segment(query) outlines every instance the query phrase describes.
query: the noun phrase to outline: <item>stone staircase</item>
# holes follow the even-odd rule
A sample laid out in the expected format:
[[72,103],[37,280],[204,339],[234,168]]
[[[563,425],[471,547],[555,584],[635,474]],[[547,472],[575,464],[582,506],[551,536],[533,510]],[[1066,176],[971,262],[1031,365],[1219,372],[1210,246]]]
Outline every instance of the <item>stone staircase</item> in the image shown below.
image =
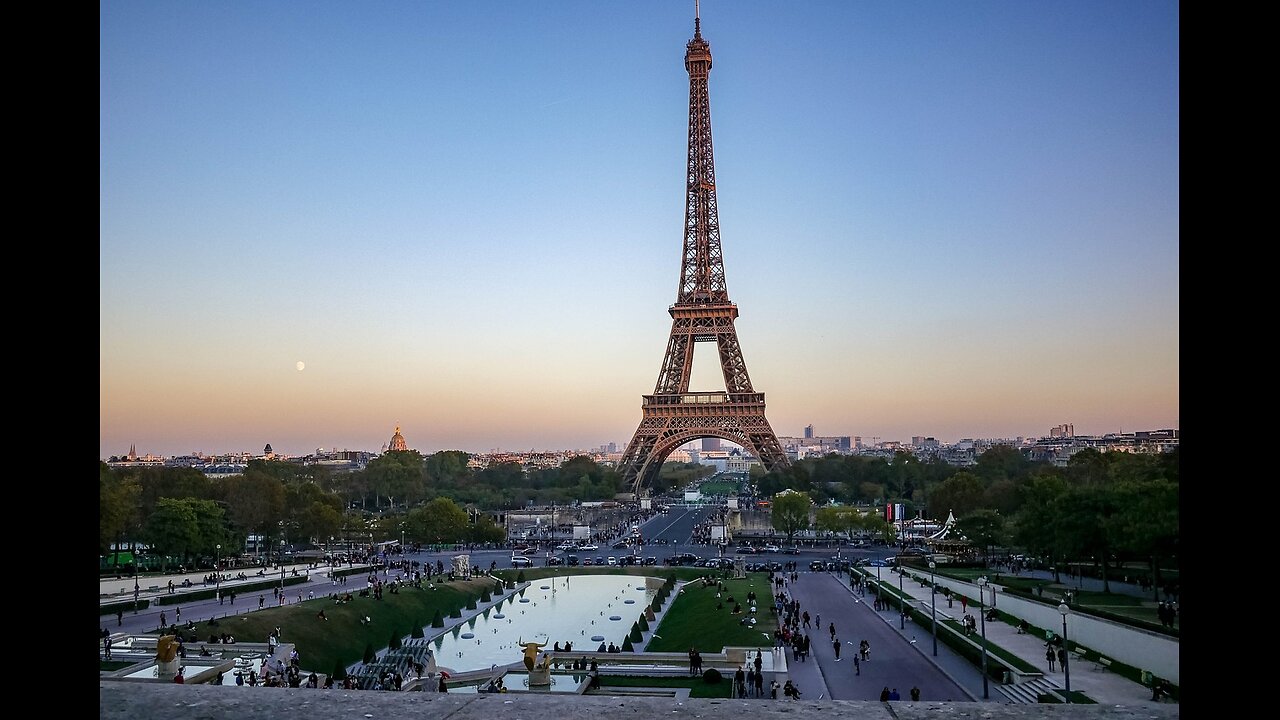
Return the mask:
[[1006,684],[995,685],[996,689],[1006,697],[1010,703],[1021,704],[1037,704],[1039,695],[1061,690],[1060,686],[1053,680],[1044,677],[1040,677],[1018,684]]

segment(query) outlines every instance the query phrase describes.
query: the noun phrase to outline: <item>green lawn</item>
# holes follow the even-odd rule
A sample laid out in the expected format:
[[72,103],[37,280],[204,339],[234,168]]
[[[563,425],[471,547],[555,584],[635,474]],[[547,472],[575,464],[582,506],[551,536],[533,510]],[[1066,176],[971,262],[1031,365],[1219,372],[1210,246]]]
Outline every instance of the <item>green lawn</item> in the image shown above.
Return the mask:
[[699,491],[703,496],[716,495],[722,495],[737,496],[739,489],[739,482],[710,481],[700,484]]
[[600,675],[600,682],[603,687],[651,687],[674,688],[689,688],[691,698],[729,698],[731,694],[732,678],[724,678],[720,683],[708,684],[700,677],[646,677],[607,675]]
[[[691,646],[708,653],[719,652],[724,646],[747,647],[773,647],[773,633],[777,628],[777,619],[772,612],[772,592],[767,576],[763,574],[753,574],[742,580],[731,579],[723,581],[725,588],[718,599],[716,586],[704,587],[697,581],[684,586],[684,591],[670,600],[671,604],[646,648],[650,651],[665,652],[687,651]],[[729,602],[730,597],[747,608],[746,596],[749,591],[756,592],[758,611],[755,616],[758,621],[753,627],[738,624],[744,615],[731,615],[734,603]],[[723,605],[722,609],[716,610],[717,602]]]
[[[206,621],[196,623],[196,643],[187,642],[188,652],[195,651],[210,634],[228,632],[240,641],[265,643],[271,630],[278,626],[282,629],[282,642],[295,644],[303,668],[326,674],[332,673],[337,665],[349,666],[362,660],[367,644],[380,654],[388,647],[392,637],[408,636],[415,626],[428,627],[438,609],[447,625],[451,613],[466,606],[468,598],[478,598],[484,589],[493,590],[497,584],[492,578],[436,583],[434,590],[403,588],[397,593],[384,592],[381,600],[357,596],[363,582],[340,587],[343,593],[350,591],[354,598],[351,602],[339,604],[326,597],[224,618],[214,627]],[[328,620],[316,617],[322,608]],[[360,620],[367,616],[371,622],[365,626]]]

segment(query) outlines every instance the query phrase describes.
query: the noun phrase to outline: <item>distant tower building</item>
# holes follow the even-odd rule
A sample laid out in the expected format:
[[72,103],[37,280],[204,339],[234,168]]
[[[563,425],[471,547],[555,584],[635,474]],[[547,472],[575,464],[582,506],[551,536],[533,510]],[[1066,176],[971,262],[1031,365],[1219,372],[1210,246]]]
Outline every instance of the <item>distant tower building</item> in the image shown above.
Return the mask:
[[405,440],[400,432],[400,427],[396,425],[395,432],[390,441],[388,448],[389,451],[407,451],[408,449]]
[[814,436],[814,427],[811,423],[804,428],[804,439],[812,439]]
[[1051,428],[1050,433],[1050,438],[1057,438],[1074,437],[1074,431],[1073,424],[1064,424]]
[[264,457],[269,459],[274,457],[274,453],[271,445],[269,443],[265,445],[263,453]]
[[717,437],[702,438],[702,451],[719,451],[721,448],[721,439]]
[[129,452],[127,456],[127,460],[132,462],[137,460],[137,456],[135,446],[131,444]]

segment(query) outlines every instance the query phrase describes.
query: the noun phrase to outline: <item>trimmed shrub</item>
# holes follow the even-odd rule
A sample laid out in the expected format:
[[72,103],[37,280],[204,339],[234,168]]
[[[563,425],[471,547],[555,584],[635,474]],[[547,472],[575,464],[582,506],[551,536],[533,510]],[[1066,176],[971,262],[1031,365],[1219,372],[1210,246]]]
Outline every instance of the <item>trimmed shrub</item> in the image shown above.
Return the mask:
[[401,639],[399,635],[394,632],[390,639],[388,644],[388,648],[393,650],[398,649],[402,646]]
[[503,592],[504,586],[502,582],[498,582],[495,586],[494,593],[496,595],[501,595]]
[[450,618],[460,618],[462,615],[461,608],[455,608],[450,612]]
[[716,668],[708,668],[702,675],[704,682],[708,684],[717,684],[721,682],[723,678],[721,673]]
[[490,593],[487,587],[482,593],[480,599],[481,602],[490,602],[492,598]]
[[414,627],[411,633],[411,638],[417,639],[426,637],[422,627],[420,623],[415,623]]
[[477,609],[477,603],[475,597],[469,597],[466,605],[466,609],[473,610]]
[[371,642],[366,645],[363,657],[363,662],[367,664],[372,663],[376,660],[376,654]]
[[633,642],[640,642],[643,637],[642,632],[638,624],[634,624],[629,635],[628,634],[628,639]]
[[638,626],[641,631],[647,631],[650,629],[646,618],[642,615],[638,621]]
[[522,584],[526,582],[524,570],[520,570],[518,574],[516,580],[516,584]]
[[438,608],[434,615],[431,625],[434,628],[441,628],[444,626],[443,617],[441,612]]
[[336,681],[340,681],[345,679],[347,675],[345,667],[340,661],[335,663],[335,666],[330,676]]
[[630,636],[625,638],[621,648],[623,652],[634,652],[634,647],[633,642]]

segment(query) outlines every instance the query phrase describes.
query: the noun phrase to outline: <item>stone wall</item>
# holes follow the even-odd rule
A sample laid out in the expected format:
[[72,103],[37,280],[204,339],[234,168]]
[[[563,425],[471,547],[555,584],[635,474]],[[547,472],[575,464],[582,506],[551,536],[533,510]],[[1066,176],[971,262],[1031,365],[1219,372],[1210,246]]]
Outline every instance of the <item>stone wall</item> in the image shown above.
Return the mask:
[[237,720],[338,720],[403,717],[461,720],[514,720],[518,718],[597,719],[606,715],[615,720],[662,717],[674,720],[739,720],[748,715],[754,720],[793,719],[800,713],[809,720],[943,720],[965,718],[988,720],[1162,720],[1180,717],[1177,704],[1141,707],[1091,705],[901,702],[753,700],[677,700],[670,698],[598,696],[561,696],[523,693],[455,695],[417,692],[354,691],[133,683],[100,680],[100,720],[169,720],[173,718],[233,718]]

